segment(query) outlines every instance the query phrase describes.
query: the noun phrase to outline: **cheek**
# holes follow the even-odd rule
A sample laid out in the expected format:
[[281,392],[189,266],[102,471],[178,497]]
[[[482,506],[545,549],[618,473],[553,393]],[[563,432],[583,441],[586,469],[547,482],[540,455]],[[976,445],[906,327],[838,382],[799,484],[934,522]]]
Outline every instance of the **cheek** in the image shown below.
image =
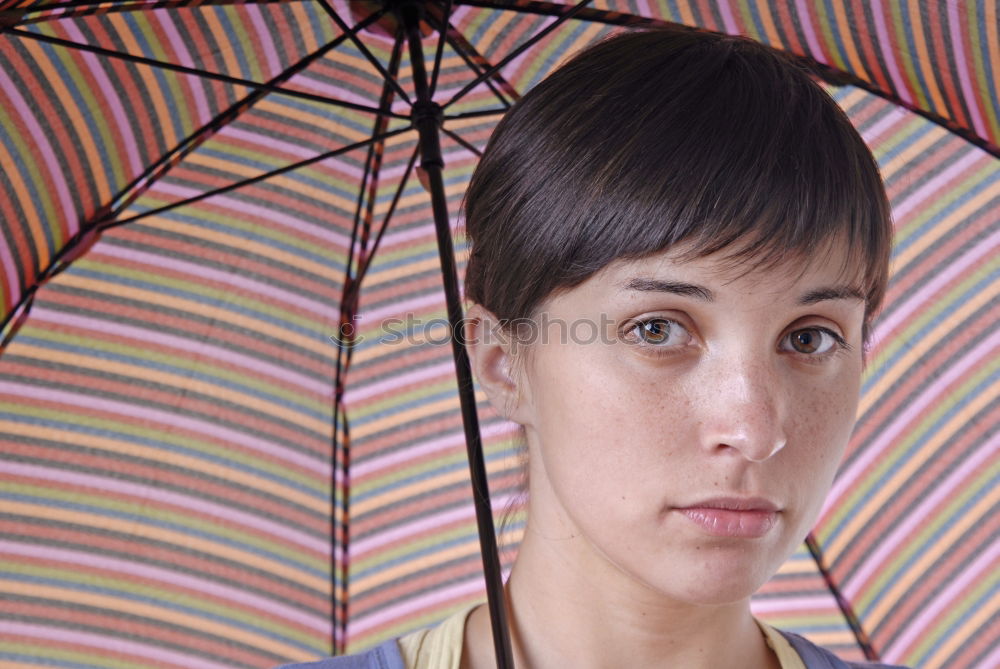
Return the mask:
[[536,426],[543,452],[532,455],[542,457],[549,480],[562,492],[592,498],[595,493],[630,499],[647,484],[662,486],[664,482],[646,481],[677,461],[679,444],[685,441],[678,432],[691,425],[691,402],[682,385],[670,383],[663,372],[654,379],[638,377],[610,351],[594,344],[590,350],[585,347],[567,347],[550,355],[539,368],[533,388],[537,387]]

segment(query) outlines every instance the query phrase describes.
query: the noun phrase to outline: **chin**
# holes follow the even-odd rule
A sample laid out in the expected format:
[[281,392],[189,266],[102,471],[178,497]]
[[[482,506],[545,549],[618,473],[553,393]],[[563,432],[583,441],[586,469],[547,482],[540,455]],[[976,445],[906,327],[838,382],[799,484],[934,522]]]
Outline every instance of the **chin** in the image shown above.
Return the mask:
[[705,547],[701,552],[708,552],[709,556],[686,560],[672,560],[668,571],[658,571],[647,585],[672,599],[693,605],[710,606],[722,606],[746,600],[758,590],[777,570],[783,560],[764,559],[759,557],[750,560],[746,552],[740,551],[738,555],[728,551]]

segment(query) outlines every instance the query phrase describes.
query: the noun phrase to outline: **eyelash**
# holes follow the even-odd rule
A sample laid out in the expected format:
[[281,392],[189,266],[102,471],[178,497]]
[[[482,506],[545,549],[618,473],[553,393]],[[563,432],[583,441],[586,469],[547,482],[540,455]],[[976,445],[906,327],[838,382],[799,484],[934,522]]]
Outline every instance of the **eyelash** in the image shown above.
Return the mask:
[[[851,351],[852,347],[843,336],[829,328],[818,326],[806,326],[790,331],[781,338],[781,343],[795,333],[809,330],[819,332],[830,336],[834,341],[834,347],[829,351],[818,354],[807,354],[792,350],[788,352],[800,359],[813,364],[822,363],[836,355]],[[637,331],[651,323],[662,322],[667,323],[672,327],[679,327],[692,336],[687,328],[677,320],[663,317],[653,317],[634,322],[625,332],[625,334]],[[673,346],[665,347],[647,343],[637,336],[637,345],[657,356],[675,355],[682,346]]]

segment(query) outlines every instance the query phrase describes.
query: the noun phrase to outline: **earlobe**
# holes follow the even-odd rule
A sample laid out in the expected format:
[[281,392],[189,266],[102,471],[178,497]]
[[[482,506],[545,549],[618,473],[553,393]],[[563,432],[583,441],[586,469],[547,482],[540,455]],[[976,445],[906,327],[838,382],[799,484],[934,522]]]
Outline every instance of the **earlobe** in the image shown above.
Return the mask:
[[515,380],[513,372],[514,359],[510,339],[500,328],[498,319],[481,305],[473,304],[465,317],[465,340],[473,373],[480,386],[484,390],[492,405],[504,418],[513,419],[518,405],[518,385]]

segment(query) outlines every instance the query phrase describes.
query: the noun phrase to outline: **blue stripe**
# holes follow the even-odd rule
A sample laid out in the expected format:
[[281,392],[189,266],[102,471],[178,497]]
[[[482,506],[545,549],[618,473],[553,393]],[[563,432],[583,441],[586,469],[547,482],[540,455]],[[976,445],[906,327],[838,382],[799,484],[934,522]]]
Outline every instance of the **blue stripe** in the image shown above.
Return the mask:
[[[253,225],[247,228],[237,228],[193,215],[197,211],[189,206],[160,212],[158,218],[184,223],[230,236],[237,236],[242,239],[281,250],[313,263],[330,267],[339,275],[343,273],[343,260],[337,255],[319,245],[308,247],[294,246],[275,236],[267,236],[256,232],[261,226]],[[309,273],[300,265],[289,265],[270,257],[262,259],[267,265],[282,267],[332,290],[338,297],[343,289],[342,283],[331,281],[324,276]],[[141,198],[129,207],[129,213],[142,213],[160,206],[159,202],[151,203],[145,198]],[[130,228],[153,235],[159,235],[163,231],[158,227],[151,227],[136,222],[128,224]],[[238,248],[240,253],[252,258],[261,258],[257,254]]]
[[[966,393],[960,397],[935,421],[922,432],[904,452],[894,451],[894,462],[881,476],[881,480],[887,480],[893,477],[908,462],[956,415],[1000,379],[1000,368],[993,373],[989,375]],[[853,520],[853,516],[849,513],[844,515],[838,523],[828,528],[824,528],[824,543],[834,543],[845,530],[845,526]],[[857,508],[865,505],[871,500],[872,496],[880,492],[880,486],[870,486],[863,496],[853,502],[853,508]]]
[[[323,329],[313,329],[279,318],[264,310],[275,308],[264,304],[259,308],[237,303],[225,298],[240,299],[250,299],[235,293],[217,292],[226,297],[211,297],[194,292],[176,288],[150,281],[145,281],[74,265],[73,270],[75,276],[100,280],[187,300],[258,320],[306,337],[322,341],[327,338],[327,324],[322,324]],[[253,333],[260,338],[266,337],[261,333]],[[304,372],[314,372],[314,369],[305,369]]]
[[[104,587],[78,581],[40,577],[33,575],[0,571],[0,576],[23,583],[28,583],[69,589],[75,591],[109,596],[128,601],[151,605],[162,609],[190,615],[202,619],[225,624],[234,627],[311,652],[323,651],[325,647],[311,646],[295,638],[278,634],[265,625],[251,625],[235,617],[226,617],[207,610],[183,605],[171,600],[144,596],[130,590],[110,587]],[[163,589],[170,588],[169,584],[164,584]],[[106,633],[113,633],[114,629],[109,629]],[[205,634],[217,638],[212,633]],[[238,608],[234,604],[229,607]]]
[[[874,361],[878,366],[870,366],[862,385],[861,395],[870,391],[889,371],[893,369],[900,359],[927,337],[929,331],[925,329],[914,334],[912,338],[899,345],[891,356],[880,357]],[[947,312],[953,312],[959,309],[973,298],[989,290],[995,290],[994,284],[1000,280],[1000,266],[992,272],[989,273],[962,293],[947,303]],[[944,341],[961,323],[956,323],[940,340]],[[931,320],[931,326],[936,325],[941,319],[940,315],[936,320]]]
[[[328,487],[324,486],[316,488],[313,480],[302,480],[286,478],[269,469],[259,469],[249,466],[245,460],[220,457],[188,447],[148,438],[138,435],[127,434],[104,428],[95,428],[79,424],[41,419],[25,415],[0,411],[0,419],[22,424],[49,428],[116,440],[122,442],[146,446],[164,451],[164,460],[169,461],[169,456],[174,453],[191,457],[237,471],[248,473],[264,480],[287,486],[308,494],[315,499],[325,501],[329,495]],[[285,499],[285,504],[299,507]],[[243,454],[233,453],[242,459]],[[274,466],[269,463],[264,464],[268,466]]]
[[[328,405],[323,412],[309,408],[307,405],[234,381],[202,372],[201,368],[193,369],[177,366],[145,358],[136,357],[113,351],[99,351],[85,346],[42,339],[27,334],[18,337],[17,341],[51,350],[67,352],[83,356],[118,362],[167,373],[174,374],[198,380],[245,394],[277,405],[315,419],[327,421],[332,420],[332,409]],[[326,438],[326,432],[318,437]]]
[[[1000,484],[1000,473],[998,473],[975,495],[971,496],[967,502],[955,511],[941,523],[937,531],[927,538],[919,545],[914,547],[910,557],[896,567],[898,573],[904,573],[920,560],[936,545],[940,545],[942,536],[948,532],[966,516],[969,510]],[[886,583],[875,591],[875,595],[865,609],[856,613],[863,618],[871,609],[875,609],[887,595],[889,590],[898,584],[896,580],[886,579]],[[984,514],[984,519],[989,519],[998,510],[995,504],[991,512]],[[967,533],[975,532],[975,527],[971,527]]]
[[[149,81],[149,72],[155,77],[156,85],[165,101],[176,135],[171,137],[163,135],[164,149],[170,149],[185,136],[196,129],[191,125],[199,121],[192,117],[186,127],[179,112],[181,105],[172,100],[173,92],[170,85],[171,81],[179,84],[182,78],[186,79],[192,76],[178,73],[169,73],[161,68],[135,64],[136,71],[143,74],[134,80],[146,82],[146,88],[154,95],[154,88]],[[151,59],[160,60],[162,56],[156,53],[149,43],[143,30],[143,23],[139,23],[134,12],[121,12],[121,19],[126,22],[141,50],[142,55]],[[152,110],[135,109],[139,113],[151,113]],[[157,122],[153,124],[162,130],[162,122]]]
[[[240,541],[233,540],[221,535],[209,533],[191,526],[168,522],[152,517],[118,511],[100,506],[59,501],[46,496],[37,496],[0,491],[0,499],[40,505],[49,508],[55,508],[86,513],[90,513],[131,522],[141,527],[155,527],[184,534],[191,537],[199,537],[216,544],[227,546],[264,558],[269,559],[318,578],[327,579],[330,574],[311,567],[304,561],[298,562],[283,556]],[[228,562],[228,558],[212,555],[211,560]],[[314,534],[305,528],[295,528],[304,534]],[[207,519],[199,519],[202,523],[211,525],[214,521]],[[228,528],[228,521],[221,520],[217,524]],[[276,521],[280,520],[261,515],[261,517]],[[183,510],[173,512],[183,516]],[[279,539],[275,538],[273,543],[279,543]],[[150,541],[158,542],[161,540],[151,539]],[[273,574],[273,578],[281,578]]]

